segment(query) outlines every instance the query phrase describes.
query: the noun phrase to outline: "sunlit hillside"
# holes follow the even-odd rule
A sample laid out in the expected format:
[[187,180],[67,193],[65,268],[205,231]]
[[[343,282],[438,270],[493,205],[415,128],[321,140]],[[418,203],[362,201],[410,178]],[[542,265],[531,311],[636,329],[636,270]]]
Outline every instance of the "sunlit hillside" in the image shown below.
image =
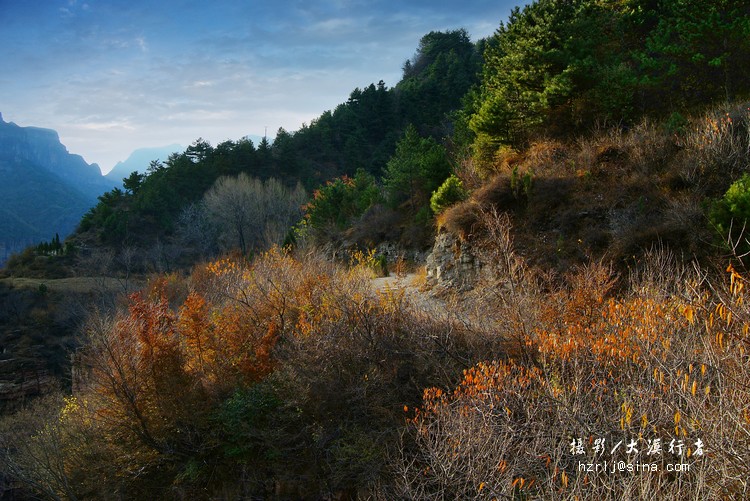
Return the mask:
[[[465,29],[424,35],[395,87],[376,84],[352,91],[347,101],[294,132],[280,130],[273,143],[243,139],[212,145],[202,139],[100,197],[68,241],[43,242],[11,258],[0,282],[0,318],[8,325],[0,355],[0,374],[7,397],[0,427],[0,478],[17,499],[408,500],[677,500],[750,499],[750,269],[750,7],[744,2],[536,1],[514,11],[489,39],[472,42]],[[37,386],[3,368],[23,366],[46,376]]]

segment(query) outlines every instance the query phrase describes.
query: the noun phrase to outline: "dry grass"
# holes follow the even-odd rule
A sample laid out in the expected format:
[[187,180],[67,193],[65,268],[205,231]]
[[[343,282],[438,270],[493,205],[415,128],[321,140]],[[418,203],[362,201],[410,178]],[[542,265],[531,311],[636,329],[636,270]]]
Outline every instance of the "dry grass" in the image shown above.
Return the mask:
[[689,125],[689,129],[682,139],[682,146],[689,152],[691,162],[686,162],[682,174],[688,182],[707,185],[710,190],[714,184],[730,183],[747,169],[750,156],[750,108],[746,102],[711,109],[703,115],[693,119]]
[[437,220],[437,227],[439,232],[444,230],[465,240],[477,229],[478,216],[477,215],[478,206],[474,200],[470,200],[455,204],[438,215]]
[[[10,278],[0,279],[0,283],[3,283],[10,287],[23,288],[38,290],[41,285],[47,286],[48,291],[64,293],[69,292],[78,294],[101,291],[104,290],[113,293],[123,292],[123,280],[110,277],[81,277],[53,279],[30,278],[18,277],[16,278]],[[138,282],[130,285],[138,289],[144,282]]]
[[[611,268],[598,264],[580,268],[556,287],[514,289],[487,281],[472,292],[475,303],[481,296],[485,335],[522,340],[526,355],[507,360],[485,358],[464,372],[463,380],[451,390],[432,388],[425,391],[422,406],[410,417],[411,432],[398,457],[398,495],[410,499],[629,499],[745,499],[750,493],[750,374],[748,329],[750,310],[746,303],[748,278],[731,271],[725,279],[708,280],[704,273],[682,267],[666,248],[651,249],[637,274],[631,276],[632,290],[612,295],[614,279]],[[533,274],[517,262],[517,283],[527,284]],[[611,470],[620,461],[634,472]],[[677,465],[685,471],[669,471]],[[629,444],[639,450],[627,452]],[[512,247],[503,253],[512,257]]]
[[[645,121],[628,129],[604,129],[568,142],[541,138],[523,152],[505,152],[494,175],[473,191],[469,199],[441,214],[437,224],[440,231],[448,231],[462,239],[481,238],[478,211],[492,207],[509,213],[514,222],[514,237],[518,252],[531,262],[558,271],[593,260],[607,259],[623,272],[646,249],[658,244],[683,251],[686,257],[704,258],[716,252],[710,245],[714,232],[705,219],[706,196],[717,197],[724,193],[742,165],[748,165],[746,111],[738,105],[729,110],[713,110],[689,122],[685,129],[673,130],[660,123]],[[527,176],[529,189],[519,181]]]
[[416,288],[421,290],[426,287],[427,281],[427,271],[426,266],[419,266],[413,275],[411,275],[411,280],[408,285]]

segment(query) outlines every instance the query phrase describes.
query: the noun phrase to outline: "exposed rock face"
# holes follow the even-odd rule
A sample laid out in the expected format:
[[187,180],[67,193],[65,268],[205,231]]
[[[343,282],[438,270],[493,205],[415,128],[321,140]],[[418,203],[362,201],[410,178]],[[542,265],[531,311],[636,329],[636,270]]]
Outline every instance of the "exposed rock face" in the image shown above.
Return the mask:
[[376,248],[376,254],[385,256],[387,263],[396,263],[401,258],[411,261],[418,262],[423,262],[426,257],[426,253],[418,250],[407,250],[397,244],[390,242],[386,242],[379,244]]
[[470,288],[479,276],[483,266],[482,262],[474,253],[470,244],[447,232],[442,232],[437,235],[432,251],[426,259],[426,265],[428,285],[463,289]]
[[[375,247],[375,255],[385,257],[387,263],[391,264],[396,263],[399,259],[403,259],[419,263],[425,261],[428,252],[411,249],[407,249],[393,242],[382,242]],[[351,241],[343,241],[341,242],[328,242],[320,248],[321,252],[328,258],[332,260],[348,262],[350,260],[352,253],[363,248]]]
[[47,394],[59,386],[58,381],[50,375],[47,370],[39,368],[32,370],[9,370],[9,366],[16,365],[14,359],[0,361],[0,411],[7,411],[12,410],[30,397]]

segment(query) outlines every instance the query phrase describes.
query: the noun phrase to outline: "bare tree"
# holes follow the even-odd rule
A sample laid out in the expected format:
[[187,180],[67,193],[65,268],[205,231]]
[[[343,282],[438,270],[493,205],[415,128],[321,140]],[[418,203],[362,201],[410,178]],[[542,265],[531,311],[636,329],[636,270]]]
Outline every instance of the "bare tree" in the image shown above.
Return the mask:
[[273,178],[264,182],[263,197],[263,205],[264,209],[262,243],[266,247],[282,243],[292,225],[298,221],[302,214],[301,206],[307,201],[307,195],[301,184],[297,183],[294,189],[289,190],[279,181]]
[[236,177],[220,177],[211,189],[204,195],[203,204],[209,219],[219,231],[219,239],[225,247],[238,247],[243,254],[252,248],[269,246],[281,242],[292,224],[301,217],[301,207],[307,197],[304,190],[299,184],[291,191],[276,179],[270,179],[264,182],[243,173]]
[[215,255],[218,249],[218,231],[215,224],[211,221],[208,214],[204,203],[199,202],[190,204],[183,209],[178,218],[178,233],[182,247],[189,247],[194,249],[204,258]]
[[116,263],[120,266],[121,272],[117,280],[120,284],[125,294],[129,293],[131,285],[130,281],[132,274],[138,265],[139,255],[138,250],[131,246],[123,245],[122,249],[116,257]]

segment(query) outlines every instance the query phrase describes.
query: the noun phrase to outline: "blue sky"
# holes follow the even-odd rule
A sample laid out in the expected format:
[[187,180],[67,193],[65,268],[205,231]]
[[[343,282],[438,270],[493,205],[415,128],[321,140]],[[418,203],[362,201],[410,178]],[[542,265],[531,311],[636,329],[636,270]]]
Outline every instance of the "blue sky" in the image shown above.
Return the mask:
[[271,136],[280,127],[292,131],[347,99],[351,90],[384,80],[389,87],[398,83],[403,62],[413,54],[421,37],[430,31],[466,28],[473,40],[491,35],[518,2],[501,0],[432,1],[362,0],[299,1],[291,0],[245,1],[205,0],[0,0],[0,111],[6,121],[56,129],[69,150],[99,164],[105,172],[136,149],[177,143],[187,146],[200,136],[214,144],[247,136],[262,136],[266,126]]

